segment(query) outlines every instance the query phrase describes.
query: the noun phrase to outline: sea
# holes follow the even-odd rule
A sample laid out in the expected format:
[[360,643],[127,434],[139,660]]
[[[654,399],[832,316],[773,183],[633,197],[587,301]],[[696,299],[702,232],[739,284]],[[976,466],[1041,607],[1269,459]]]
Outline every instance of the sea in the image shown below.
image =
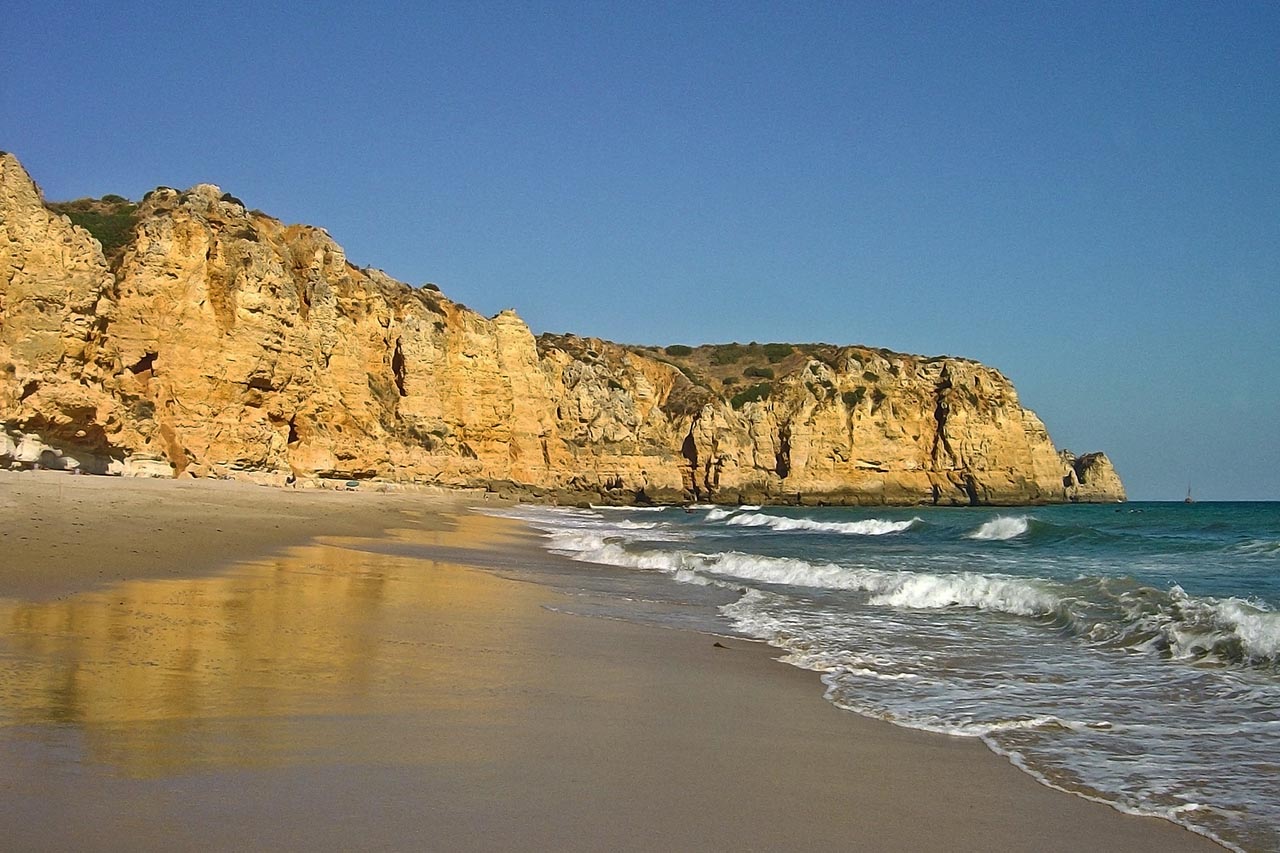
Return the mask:
[[820,673],[827,699],[841,709],[907,727],[976,739],[1049,787],[1112,805],[1123,812],[1166,818],[1238,850],[1280,850],[1280,503],[1133,503],[1023,508],[795,508],[763,507],[567,508],[519,506],[496,511],[540,530],[547,549],[582,564],[552,579],[568,596],[564,610],[760,639],[777,648],[786,663]]

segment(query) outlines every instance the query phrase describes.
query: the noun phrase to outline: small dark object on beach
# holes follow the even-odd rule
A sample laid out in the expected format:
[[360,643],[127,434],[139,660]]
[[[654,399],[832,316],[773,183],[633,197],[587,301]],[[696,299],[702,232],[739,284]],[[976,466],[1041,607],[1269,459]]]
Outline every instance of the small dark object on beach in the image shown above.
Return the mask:
[[730,648],[717,641],[713,645],[714,648],[724,649],[728,650]]

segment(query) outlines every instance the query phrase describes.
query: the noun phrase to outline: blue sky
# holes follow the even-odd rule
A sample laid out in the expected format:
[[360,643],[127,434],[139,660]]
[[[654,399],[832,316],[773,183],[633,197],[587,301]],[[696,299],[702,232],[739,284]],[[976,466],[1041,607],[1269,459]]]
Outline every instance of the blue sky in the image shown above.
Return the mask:
[[536,331],[570,331],[634,343],[821,341],[974,357],[1004,370],[1062,448],[1108,451],[1136,499],[1179,499],[1190,482],[1201,499],[1280,499],[1280,3],[585,3],[279,4],[11,3],[0,62],[0,148],[16,153],[52,200],[115,193],[137,198],[154,186],[211,182],[277,217],[326,227],[353,259],[413,284],[436,281],[448,295],[488,315],[514,306]]

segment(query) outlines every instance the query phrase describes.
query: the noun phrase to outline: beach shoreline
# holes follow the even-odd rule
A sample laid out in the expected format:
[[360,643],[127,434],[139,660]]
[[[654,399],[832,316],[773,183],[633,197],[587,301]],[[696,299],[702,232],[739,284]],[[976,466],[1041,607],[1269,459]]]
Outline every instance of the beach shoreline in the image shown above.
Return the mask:
[[562,592],[500,575],[523,560],[548,559],[530,532],[513,521],[473,513],[474,497],[450,494],[296,491],[216,481],[124,481],[36,472],[0,473],[1,639],[9,686],[0,705],[0,790],[7,792],[0,833],[23,849],[263,848],[528,849],[1035,849],[1210,850],[1218,846],[1170,822],[1128,815],[1042,785],[976,741],[914,731],[842,711],[825,701],[817,674],[782,664],[766,644],[554,611]]

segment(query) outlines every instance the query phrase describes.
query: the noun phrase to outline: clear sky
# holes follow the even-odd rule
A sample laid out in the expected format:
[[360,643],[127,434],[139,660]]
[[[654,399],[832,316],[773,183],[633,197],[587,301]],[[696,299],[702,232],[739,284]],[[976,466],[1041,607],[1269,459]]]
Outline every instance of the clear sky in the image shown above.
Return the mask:
[[569,331],[633,343],[825,341],[976,358],[1004,370],[1062,448],[1108,451],[1135,499],[1180,499],[1190,482],[1201,499],[1280,499],[1280,2],[790,3],[67,3],[8,0],[0,17],[0,149],[15,152],[52,200],[116,193],[136,199],[155,186],[211,182],[281,219],[325,226],[357,264],[379,267],[412,285],[429,281],[486,315],[514,306],[536,331]]

